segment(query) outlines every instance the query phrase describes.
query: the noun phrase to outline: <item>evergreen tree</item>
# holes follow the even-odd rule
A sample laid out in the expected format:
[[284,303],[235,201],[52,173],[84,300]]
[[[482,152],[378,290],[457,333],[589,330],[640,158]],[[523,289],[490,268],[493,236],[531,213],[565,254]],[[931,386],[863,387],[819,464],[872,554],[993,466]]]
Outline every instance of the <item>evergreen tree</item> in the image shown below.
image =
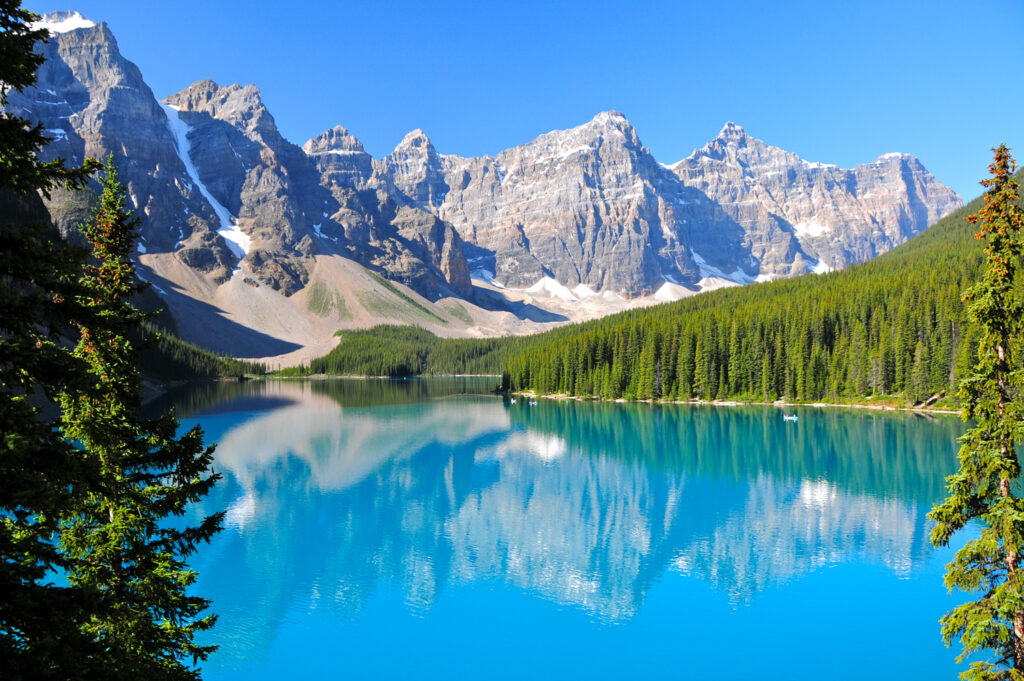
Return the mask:
[[962,382],[963,418],[977,424],[960,438],[959,470],[947,479],[949,497],[929,513],[935,524],[931,540],[937,545],[947,545],[953,533],[975,520],[981,527],[979,538],[967,542],[947,567],[945,582],[948,588],[982,592],[982,597],[956,608],[942,618],[942,634],[947,645],[958,637],[964,649],[960,659],[986,648],[994,654],[990,660],[974,662],[960,677],[974,681],[1024,680],[1024,577],[1019,555],[1024,543],[1024,501],[1019,495],[1020,466],[1015,449],[1021,438],[1024,413],[1019,348],[1022,337],[1021,315],[1024,310],[1019,291],[1020,256],[1024,250],[1024,212],[1019,205],[1019,189],[1011,176],[1016,166],[1005,144],[997,147],[986,185],[985,207],[967,220],[980,226],[975,237],[987,240],[986,263],[981,279],[964,293],[970,320],[980,333],[973,373]]
[[78,591],[54,583],[53,574],[67,566],[55,542],[58,516],[87,485],[91,475],[70,444],[64,440],[50,414],[59,392],[85,375],[80,364],[61,342],[73,304],[80,258],[62,242],[49,222],[39,196],[58,186],[81,187],[94,167],[92,160],[77,169],[64,169],[63,158],[43,163],[39,155],[48,141],[41,127],[6,112],[8,92],[33,85],[43,57],[32,50],[35,42],[46,39],[47,31],[30,28],[37,16],[21,9],[18,0],[0,0],[0,594],[0,666],[6,679],[70,678],[81,675],[94,645],[77,627],[85,606]]
[[187,505],[204,497],[219,476],[210,473],[213,447],[204,447],[199,426],[178,437],[176,420],[171,413],[153,420],[140,419],[140,377],[137,367],[138,349],[133,341],[145,316],[129,302],[138,289],[130,254],[136,241],[136,222],[125,207],[125,190],[117,178],[112,155],[107,159],[101,179],[102,195],[94,217],[80,228],[93,249],[94,261],[84,267],[82,304],[91,314],[77,322],[81,338],[73,353],[90,367],[91,383],[85,390],[69,392],[62,397],[65,433],[80,444],[82,457],[98,468],[98,485],[63,517],[61,544],[69,559],[67,581],[91,597],[94,605],[83,629],[104,648],[101,661],[104,678],[133,679],[198,679],[194,666],[215,648],[194,643],[194,635],[213,626],[215,615],[198,616],[209,602],[186,592],[197,577],[184,560],[219,530],[222,514],[215,514],[188,528],[167,521],[185,513]]

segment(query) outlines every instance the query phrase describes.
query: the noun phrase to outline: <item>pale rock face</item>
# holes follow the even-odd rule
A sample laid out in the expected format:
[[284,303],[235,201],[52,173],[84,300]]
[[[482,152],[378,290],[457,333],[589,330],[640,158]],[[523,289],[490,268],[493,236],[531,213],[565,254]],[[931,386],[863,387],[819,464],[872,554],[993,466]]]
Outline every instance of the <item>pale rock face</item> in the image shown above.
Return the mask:
[[[551,132],[525,145],[506,150],[495,157],[466,158],[439,155],[419,130],[409,134],[393,153],[375,166],[375,182],[396,188],[408,202],[431,211],[454,226],[471,246],[472,267],[492,272],[498,284],[525,289],[547,275],[569,288],[583,284],[594,290],[612,290],[634,295],[651,294],[668,279],[695,284],[702,276],[690,252],[695,244],[731,271],[741,266],[739,229],[699,192],[683,186],[650,155],[623,114],[606,111],[578,129]],[[717,221],[711,230],[699,227],[710,219]]]
[[[803,273],[801,266],[810,261],[809,270],[818,262],[836,270],[873,257],[903,242],[961,205],[959,197],[929,174],[915,157],[905,154],[885,154],[873,162],[847,170],[837,166],[811,162],[750,136],[739,125],[729,122],[714,140],[671,168],[683,182],[704,192],[744,229],[752,257],[759,261],[761,274],[784,276]],[[795,256],[804,253],[803,263]]]
[[433,209],[442,204],[448,191],[441,158],[432,144],[422,130],[417,129],[409,133],[400,143],[392,153],[374,164],[378,180],[378,185],[392,190],[405,197],[415,205],[427,207]]

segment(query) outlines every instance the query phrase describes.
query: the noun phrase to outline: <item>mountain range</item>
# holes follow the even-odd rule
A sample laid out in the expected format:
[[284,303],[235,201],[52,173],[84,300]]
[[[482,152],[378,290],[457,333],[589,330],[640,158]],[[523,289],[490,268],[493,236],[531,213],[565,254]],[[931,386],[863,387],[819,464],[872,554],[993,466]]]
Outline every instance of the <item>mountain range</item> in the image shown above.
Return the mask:
[[[382,322],[415,323],[442,335],[481,336],[534,331],[551,324],[599,316],[630,307],[677,299],[708,289],[839,269],[892,249],[961,205],[960,198],[936,179],[911,155],[891,152],[851,169],[811,162],[759,140],[732,122],[702,148],[672,166],[657,162],[624,115],[610,110],[573,129],[553,131],[493,156],[465,157],[440,153],[421,130],[410,132],[388,156],[374,159],[348,130],[338,125],[299,146],[282,137],[256,86],[221,86],[207,79],[158,101],[137,67],[121,55],[110,28],[71,11],[46,14],[40,23],[51,31],[36,87],[10,93],[7,112],[40,122],[53,139],[45,153],[75,162],[112,153],[142,223],[137,257],[140,275],[152,283],[186,339],[213,350],[244,357],[284,356],[287,361],[322,353],[332,345],[334,330]],[[55,223],[72,238],[92,199],[87,193],[57,193],[47,203]]]

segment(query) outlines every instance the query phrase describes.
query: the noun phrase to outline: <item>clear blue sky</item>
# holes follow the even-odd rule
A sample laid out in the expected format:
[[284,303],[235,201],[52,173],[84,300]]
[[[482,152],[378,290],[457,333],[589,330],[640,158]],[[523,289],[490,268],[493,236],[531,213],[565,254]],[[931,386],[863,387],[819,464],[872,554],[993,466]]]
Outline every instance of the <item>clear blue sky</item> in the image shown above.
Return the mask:
[[743,125],[752,135],[809,159],[849,167],[890,151],[914,153],[941,180],[969,199],[980,193],[992,146],[1005,140],[1024,161],[1024,3],[1020,0],[968,0],[827,2],[528,2],[390,2],[383,0],[297,2],[180,0],[174,2],[79,0],[71,7],[29,0],[23,6],[37,12],[70,8],[110,25],[125,56],[137,64],[158,97],[164,97],[208,76],[222,85],[256,83],[285,137],[299,144],[337,123],[348,128],[376,158],[388,153],[410,129],[423,128],[440,152],[467,155],[492,154],[551,130],[582,124],[601,110],[622,110],[659,161],[672,163],[713,137],[728,119]]

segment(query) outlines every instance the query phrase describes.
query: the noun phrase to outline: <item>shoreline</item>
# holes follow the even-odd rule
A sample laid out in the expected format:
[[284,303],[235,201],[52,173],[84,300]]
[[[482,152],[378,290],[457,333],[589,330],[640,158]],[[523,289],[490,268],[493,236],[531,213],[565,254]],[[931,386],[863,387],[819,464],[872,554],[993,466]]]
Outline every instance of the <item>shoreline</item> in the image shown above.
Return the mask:
[[329,380],[333,379],[358,380],[391,380],[395,381],[418,380],[437,378],[501,378],[502,374],[447,374],[404,376],[395,376],[381,375],[377,376],[355,375],[337,375],[319,374],[291,376],[276,376],[268,374],[257,378],[275,380]]
[[[616,403],[643,403],[655,405],[670,405],[749,406],[836,408],[897,412],[907,412],[933,415],[960,416],[960,410],[914,406],[897,406],[886,404],[816,402],[793,402],[782,400],[769,401],[727,400],[666,400],[662,399],[628,400],[624,398],[606,399],[594,396],[586,397],[555,393],[539,395],[532,391],[511,391],[505,394],[527,397],[536,399],[540,398],[561,401]],[[500,378],[502,374],[450,374],[422,375],[403,377],[388,376],[336,375],[316,374],[307,376],[276,376],[270,375],[247,377],[247,380],[311,380],[322,381],[335,379],[354,380],[385,380],[401,381],[440,378]]]
[[623,398],[609,399],[594,397],[584,397],[561,394],[549,394],[539,395],[531,391],[515,391],[508,393],[536,399],[541,398],[562,401],[568,401],[614,403],[642,403],[656,405],[668,404],[683,405],[733,406],[811,407],[818,408],[842,408],[878,411],[909,412],[927,414],[960,416],[961,410],[956,410],[914,406],[904,407],[880,404],[812,402],[790,402],[782,400],[770,401],[720,400],[664,400],[660,399],[638,400],[628,400]]

